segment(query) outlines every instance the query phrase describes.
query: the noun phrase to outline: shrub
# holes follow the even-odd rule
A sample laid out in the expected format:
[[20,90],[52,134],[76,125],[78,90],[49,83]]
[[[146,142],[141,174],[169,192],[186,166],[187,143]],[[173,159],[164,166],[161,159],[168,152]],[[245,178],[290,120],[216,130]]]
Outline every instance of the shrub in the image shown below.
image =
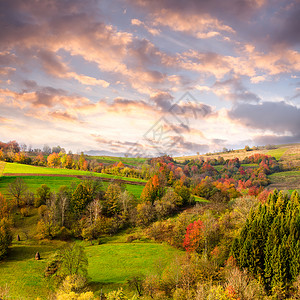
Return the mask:
[[12,240],[12,236],[11,229],[10,230],[11,225],[8,219],[7,218],[4,218],[0,219],[0,259],[1,259],[6,256],[7,252],[8,252],[8,248],[11,244]]

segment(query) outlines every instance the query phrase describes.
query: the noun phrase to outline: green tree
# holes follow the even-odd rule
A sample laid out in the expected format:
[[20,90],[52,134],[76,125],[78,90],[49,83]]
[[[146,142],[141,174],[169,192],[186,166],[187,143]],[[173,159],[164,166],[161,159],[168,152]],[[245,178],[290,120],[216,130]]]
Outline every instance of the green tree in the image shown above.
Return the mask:
[[88,273],[88,260],[83,246],[79,245],[75,243],[60,251],[57,255],[57,259],[60,261],[59,274],[65,278],[65,277],[75,275],[81,275],[85,277],[87,277]]
[[50,198],[51,196],[51,189],[46,184],[42,184],[41,187],[37,188],[37,196],[35,200],[35,207],[38,207],[42,205],[45,205]]
[[113,183],[108,186],[108,187],[104,197],[105,199],[104,203],[103,204],[103,208],[104,214],[110,217],[117,215],[120,212],[121,208],[121,203],[120,198],[122,191],[120,185],[116,184],[117,183]]
[[275,190],[274,193],[269,195],[267,203],[260,205],[251,211],[238,237],[234,242],[232,248],[232,253],[237,262],[240,267],[248,269],[250,273],[262,282],[267,291],[272,292],[279,299],[285,298],[289,290],[290,285],[292,281],[296,280],[300,270],[299,238],[300,234],[300,229],[299,225],[300,219],[299,215],[300,211],[300,198],[298,193],[294,192],[290,198],[287,195]]
[[83,212],[87,205],[89,203],[93,200],[93,196],[89,191],[87,187],[82,183],[80,183],[72,195],[71,202],[71,206],[74,213],[78,216]]

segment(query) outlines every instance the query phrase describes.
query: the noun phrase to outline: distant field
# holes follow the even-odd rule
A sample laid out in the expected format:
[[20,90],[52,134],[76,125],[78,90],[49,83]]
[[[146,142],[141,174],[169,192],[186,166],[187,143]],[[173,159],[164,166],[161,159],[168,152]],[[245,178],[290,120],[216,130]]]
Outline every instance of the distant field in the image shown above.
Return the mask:
[[258,164],[241,164],[241,165],[244,169],[251,168],[253,169],[258,168]]
[[[42,184],[46,184],[50,187],[53,192],[58,192],[59,188],[64,185],[66,186],[70,186],[73,184],[77,184],[82,180],[74,177],[60,177],[38,176],[17,176],[22,178],[32,192],[35,192],[37,188],[41,186]],[[2,176],[0,179],[0,192],[7,197],[9,196],[7,189],[8,184],[12,182],[16,179],[16,176]],[[137,185],[125,184],[126,189],[131,193],[137,198],[140,198],[141,193],[144,187],[144,186]],[[101,182],[105,188],[109,185],[109,182]]]
[[287,172],[283,172],[275,173],[269,176],[269,179],[271,180],[271,184],[267,187],[271,188],[275,188],[279,189],[286,190],[300,189],[300,171],[285,171]]
[[102,156],[87,156],[87,159],[90,160],[94,159],[98,162],[100,163],[113,164],[117,162],[117,163],[121,161],[123,164],[135,166],[145,163],[147,159],[145,158],[133,158],[127,157],[129,158],[124,157],[120,157]]
[[107,174],[91,172],[87,171],[75,170],[64,169],[54,168],[42,167],[12,163],[6,163],[4,169],[3,174],[49,174],[66,175],[70,175],[95,176],[105,178],[114,178],[133,181],[140,182],[146,182],[146,180],[141,179],[137,178],[133,178],[118,176]]
[[279,148],[277,149],[273,149],[268,151],[267,154],[272,156],[275,157],[276,160],[282,159],[280,158],[285,154],[288,149],[289,148]]
[[231,159],[237,157],[241,160],[248,156],[256,154],[264,154],[274,156],[278,160],[285,166],[291,164],[296,167],[300,167],[300,144],[287,144],[285,145],[277,145],[277,149],[273,149],[269,150],[263,148],[258,150],[248,151],[241,149],[228,152],[223,152],[207,154],[198,155],[190,156],[175,157],[174,159],[179,162],[182,162],[186,160],[196,159],[201,157],[205,160],[208,158],[217,158],[221,156],[225,159]]

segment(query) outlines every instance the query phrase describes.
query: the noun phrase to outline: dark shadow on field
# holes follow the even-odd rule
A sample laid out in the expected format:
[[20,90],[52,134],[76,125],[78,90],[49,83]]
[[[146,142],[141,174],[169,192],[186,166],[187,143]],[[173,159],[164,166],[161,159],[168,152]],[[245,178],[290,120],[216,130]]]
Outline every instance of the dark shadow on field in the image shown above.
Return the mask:
[[108,290],[116,290],[121,287],[125,288],[124,287],[124,284],[126,283],[107,282],[100,282],[90,281],[88,284],[88,288],[94,292],[98,292],[96,293],[100,295],[100,294],[102,290],[102,294],[107,293]]
[[53,246],[41,245],[33,245],[29,244],[23,245],[18,245],[15,243],[11,248],[10,246],[8,257],[3,260],[4,262],[17,261],[24,261],[22,260],[30,259],[35,260],[35,255],[38,251],[41,257],[40,261],[41,260],[45,259],[46,255],[48,258],[49,252],[56,252],[53,248]]

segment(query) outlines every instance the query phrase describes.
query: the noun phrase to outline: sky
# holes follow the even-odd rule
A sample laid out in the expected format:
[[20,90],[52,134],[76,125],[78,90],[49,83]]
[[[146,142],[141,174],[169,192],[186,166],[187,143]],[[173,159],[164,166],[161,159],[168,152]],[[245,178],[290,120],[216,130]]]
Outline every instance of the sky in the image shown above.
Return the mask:
[[21,143],[41,148],[46,144],[50,146],[59,145],[74,152],[100,151],[104,154],[125,154],[130,156],[186,155],[259,145],[293,143],[300,142],[300,1],[270,0],[185,0],[116,0],[110,1],[84,0],[1,0],[0,5],[0,141],[16,140]]

